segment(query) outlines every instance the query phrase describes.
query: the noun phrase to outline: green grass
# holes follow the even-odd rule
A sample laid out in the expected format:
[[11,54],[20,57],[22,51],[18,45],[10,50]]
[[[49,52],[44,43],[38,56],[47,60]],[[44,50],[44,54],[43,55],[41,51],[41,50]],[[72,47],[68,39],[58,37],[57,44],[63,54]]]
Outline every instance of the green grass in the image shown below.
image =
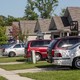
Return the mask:
[[0,75],[0,80],[7,80],[7,79],[1,76]]
[[37,68],[41,67],[39,68],[44,67],[50,67],[54,65],[48,63],[45,61],[40,61],[35,64],[31,64],[33,63],[26,62],[22,64],[18,64],[6,65],[0,65],[0,68],[2,68],[6,70],[14,70],[27,69],[33,68]]
[[69,71],[65,70],[63,71],[50,71],[44,72],[30,73],[25,73],[19,74],[22,76],[31,78],[37,80],[80,80],[80,70],[67,70]]
[[17,62],[25,60],[24,59],[24,57],[0,57],[0,63],[13,62]]

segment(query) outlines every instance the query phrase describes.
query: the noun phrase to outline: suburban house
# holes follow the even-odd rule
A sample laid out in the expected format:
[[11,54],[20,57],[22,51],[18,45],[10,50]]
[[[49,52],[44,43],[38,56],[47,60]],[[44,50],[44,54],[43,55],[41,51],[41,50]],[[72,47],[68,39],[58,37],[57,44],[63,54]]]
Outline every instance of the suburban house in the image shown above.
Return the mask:
[[67,36],[80,35],[80,26],[79,28],[80,24],[80,7],[67,7],[66,11],[65,12],[64,16],[58,16],[52,17],[51,22],[49,27],[49,31],[51,31],[51,37],[54,38],[58,37]]
[[51,37],[51,33],[49,31],[49,27],[51,20],[52,19],[38,19],[36,23],[36,25],[34,31],[36,34],[37,32],[37,38],[40,39],[40,38],[43,39],[50,39]]
[[34,29],[36,24],[36,21],[34,20],[27,20],[29,21],[24,20],[26,21],[21,21],[19,22],[19,26],[21,30],[22,34],[26,35],[25,36],[25,40],[27,37],[27,40],[32,40],[36,39],[37,35],[38,34],[34,33]]
[[[12,25],[12,31],[13,31],[16,36],[17,34],[15,34],[15,30],[18,34],[19,31],[20,32],[25,35],[25,41],[27,38],[27,40],[42,39],[51,39],[49,38],[53,39],[59,37],[67,36],[80,35],[80,7],[67,7],[63,16],[54,16],[50,19],[44,19],[32,20],[28,20],[17,22],[13,22]],[[11,29],[10,30],[7,26],[8,29],[6,29],[10,31]],[[16,31],[16,29],[17,29],[19,30]],[[18,37],[17,38],[18,40]]]

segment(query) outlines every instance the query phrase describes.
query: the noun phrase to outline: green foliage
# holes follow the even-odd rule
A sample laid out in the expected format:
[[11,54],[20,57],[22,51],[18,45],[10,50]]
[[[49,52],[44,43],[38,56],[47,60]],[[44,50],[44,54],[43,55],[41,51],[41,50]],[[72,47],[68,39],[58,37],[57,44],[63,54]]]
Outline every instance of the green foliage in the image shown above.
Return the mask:
[[24,17],[20,18],[16,18],[12,16],[8,15],[8,17],[6,17],[2,15],[0,15],[0,26],[8,26],[12,25],[13,20],[14,21],[18,21],[26,19]]
[[5,27],[1,27],[0,25],[0,44],[6,44],[8,39],[6,35],[5,36],[6,28]]
[[[58,0],[28,0],[27,3],[27,5],[25,11],[25,15],[26,19],[30,20],[34,20],[38,18],[38,14],[40,13],[40,17],[43,18],[50,18],[54,11],[56,7],[57,5],[58,7]],[[37,11],[38,9],[38,13],[35,13],[35,9]]]
[[35,6],[34,1],[30,0],[27,0],[27,5],[25,11],[25,18],[29,20],[36,20],[38,17],[37,12],[36,14],[34,10],[35,8],[34,4]]
[[[80,80],[80,70],[71,70],[65,69],[67,70],[63,69],[65,70],[58,70],[60,69],[56,70],[53,68],[55,67],[51,67],[55,70],[49,71],[47,71],[47,70],[43,72],[42,70],[42,72],[32,73],[20,73],[21,76],[31,78],[34,80]],[[50,69],[50,68],[49,67],[49,69]]]
[[20,33],[19,34],[19,40],[23,42],[24,42],[24,39],[25,35]]
[[[48,65],[48,67],[52,66],[53,68],[53,65],[48,63],[45,61],[40,61],[35,64],[34,64],[31,62],[27,62],[26,59],[18,59],[15,61],[23,61],[24,63],[23,64],[19,64],[7,65],[0,65],[0,68],[2,68],[6,70],[14,70],[27,69],[40,67],[44,68],[46,66],[47,67]],[[7,62],[11,59],[6,58],[8,59]],[[6,60],[4,57],[3,61],[5,59]],[[14,68],[14,66],[15,66],[15,67]]]
[[4,16],[0,15],[0,26],[5,26],[5,22],[7,18]]
[[58,7],[58,0],[36,0],[35,3],[35,5],[39,12],[40,12],[41,18],[50,18],[54,11],[56,7],[57,5]]
[[61,11],[60,16],[64,16],[64,14],[66,10],[67,9],[62,9],[62,13]]

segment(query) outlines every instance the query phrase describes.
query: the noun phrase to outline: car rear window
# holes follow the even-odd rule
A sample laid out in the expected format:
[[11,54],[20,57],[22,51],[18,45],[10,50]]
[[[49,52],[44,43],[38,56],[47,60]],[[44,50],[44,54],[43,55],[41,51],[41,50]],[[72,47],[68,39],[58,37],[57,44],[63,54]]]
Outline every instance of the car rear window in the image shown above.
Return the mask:
[[53,48],[54,48],[58,40],[59,39],[55,39],[51,41],[48,47],[52,49]]
[[50,41],[51,40],[47,40],[43,41],[34,41],[31,43],[31,47],[47,47],[49,45]]

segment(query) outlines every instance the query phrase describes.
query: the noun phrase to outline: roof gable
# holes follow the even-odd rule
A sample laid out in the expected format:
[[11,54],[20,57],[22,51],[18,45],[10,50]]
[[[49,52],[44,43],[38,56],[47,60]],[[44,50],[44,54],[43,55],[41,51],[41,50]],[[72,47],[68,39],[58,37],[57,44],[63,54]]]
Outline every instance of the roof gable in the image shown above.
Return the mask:
[[52,17],[49,28],[49,30],[57,30],[57,28],[54,21],[53,17]]
[[34,33],[34,29],[36,24],[36,21],[34,20],[31,20],[27,21],[20,21],[20,25],[22,32],[23,33],[28,34],[26,33],[30,34],[33,34]]
[[40,30],[43,32],[48,32],[49,31],[49,27],[51,20],[52,19],[39,19],[38,22],[39,20]]
[[38,20],[37,19],[36,25],[34,31],[35,32],[41,32],[41,30],[40,25]]

